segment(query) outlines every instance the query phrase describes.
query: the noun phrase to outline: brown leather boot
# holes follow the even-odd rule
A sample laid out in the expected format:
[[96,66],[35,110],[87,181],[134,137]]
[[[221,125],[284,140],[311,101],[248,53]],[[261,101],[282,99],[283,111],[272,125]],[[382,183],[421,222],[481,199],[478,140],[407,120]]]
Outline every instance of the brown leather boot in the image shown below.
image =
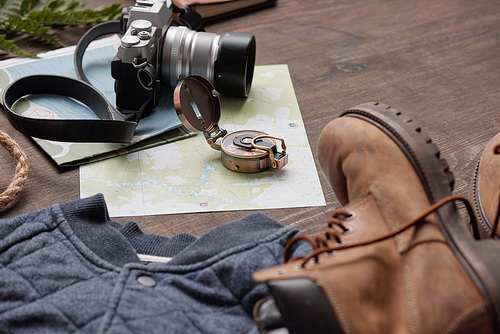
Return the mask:
[[473,201],[475,210],[478,217],[480,227],[478,231],[481,238],[493,237],[497,238],[500,236],[500,232],[497,228],[500,214],[500,132],[487,144],[484,150],[479,161],[474,174],[471,190],[471,197]]
[[[325,232],[312,237],[302,234],[291,240],[285,251],[285,264],[255,273],[254,280],[266,282],[290,333],[498,333],[500,329],[500,262],[496,261],[500,248],[500,243],[474,239],[458,213],[454,201],[466,199],[451,196],[453,178],[445,161],[439,158],[439,151],[419,126],[388,106],[376,103],[367,103],[346,111],[324,129],[320,138],[318,154],[321,166],[344,208],[335,210]],[[288,258],[298,241],[308,241],[313,248],[313,252],[305,257]],[[473,209],[465,202],[471,214]]]

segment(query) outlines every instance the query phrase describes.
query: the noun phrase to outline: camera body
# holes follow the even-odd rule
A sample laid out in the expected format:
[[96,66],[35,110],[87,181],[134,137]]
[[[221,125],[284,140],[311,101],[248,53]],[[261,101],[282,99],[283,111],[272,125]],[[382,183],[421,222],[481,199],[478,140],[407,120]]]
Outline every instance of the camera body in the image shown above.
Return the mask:
[[184,27],[173,26],[173,3],[169,0],[137,0],[135,5],[124,9],[121,16],[121,28],[123,35],[116,55],[111,64],[111,73],[115,81],[116,103],[117,108],[123,110],[138,110],[149,101],[154,101],[154,106],[158,106],[162,86],[172,89],[176,86],[179,76],[186,77],[193,74],[203,76],[213,84],[218,93],[246,97],[250,91],[255,61],[255,37],[249,34],[227,33],[220,35],[203,32],[197,32]]
[[115,56],[111,63],[111,74],[115,81],[116,105],[118,109],[137,110],[145,103],[153,99],[157,107],[160,96],[161,88],[159,77],[161,67],[159,54],[161,50],[166,32],[173,20],[170,0],[165,1],[157,0],[138,0],[133,7],[124,8],[121,17],[121,29],[125,31]]

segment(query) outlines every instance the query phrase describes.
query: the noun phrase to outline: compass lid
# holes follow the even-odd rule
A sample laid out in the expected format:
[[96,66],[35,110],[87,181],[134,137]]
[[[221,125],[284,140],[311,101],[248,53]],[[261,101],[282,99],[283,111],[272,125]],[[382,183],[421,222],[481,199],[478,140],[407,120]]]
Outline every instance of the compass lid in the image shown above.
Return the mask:
[[220,100],[218,95],[214,94],[215,90],[214,86],[202,76],[195,75],[191,75],[179,81],[174,91],[174,106],[177,114],[183,125],[191,130],[211,133],[218,130],[218,123],[220,119]]

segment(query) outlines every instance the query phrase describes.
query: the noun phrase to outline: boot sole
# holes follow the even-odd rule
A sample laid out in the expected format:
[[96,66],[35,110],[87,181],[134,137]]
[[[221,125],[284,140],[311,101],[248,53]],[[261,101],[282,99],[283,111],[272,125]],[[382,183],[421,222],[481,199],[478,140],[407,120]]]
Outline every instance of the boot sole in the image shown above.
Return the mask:
[[[383,104],[371,102],[359,105],[342,113],[341,116],[355,117],[366,121],[377,127],[389,136],[401,149],[413,166],[421,181],[430,202],[434,203],[452,194],[454,179],[445,160],[440,158],[439,150],[428,135],[422,131],[421,127],[411,119],[406,117],[399,111]],[[454,253],[468,272],[480,291],[488,306],[495,328],[495,332],[500,332],[500,266],[498,262],[498,254],[500,254],[500,243],[492,239],[478,240],[474,239],[467,225],[463,223],[455,203],[449,203],[438,210],[435,214],[442,233]]]

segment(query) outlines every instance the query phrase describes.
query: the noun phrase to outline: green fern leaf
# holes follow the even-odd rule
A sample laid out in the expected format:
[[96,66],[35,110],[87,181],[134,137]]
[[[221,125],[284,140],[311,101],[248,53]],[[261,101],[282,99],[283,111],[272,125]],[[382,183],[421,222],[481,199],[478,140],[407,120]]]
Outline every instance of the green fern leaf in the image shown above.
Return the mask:
[[9,52],[18,55],[18,56],[35,58],[37,55],[27,53],[19,48],[19,47],[15,45],[13,41],[9,40],[6,39],[6,35],[4,34],[0,34],[0,49],[6,52]]
[[[0,0],[0,30],[7,32],[16,32],[29,34],[39,38],[58,47],[64,46],[56,35],[48,31],[51,27],[64,26],[73,26],[107,21],[119,19],[122,6],[118,3],[108,6],[100,6],[94,9],[83,9],[85,0]],[[7,40],[6,34],[0,36],[0,49],[6,52],[11,52],[20,56],[31,57],[35,56],[21,50],[11,41]]]
[[41,11],[31,12],[27,17],[27,19],[38,22],[40,25],[55,26],[65,25],[74,26],[84,24],[114,20],[118,19],[121,11],[119,10],[120,4],[114,4],[101,10],[89,9],[78,11],[69,11],[65,12],[57,11],[53,11],[49,9],[45,9]]
[[26,15],[28,13],[38,4],[39,0],[23,0],[21,4],[20,3],[19,15],[22,16]]
[[0,4],[0,19],[6,19],[10,16],[12,15],[16,15],[19,11],[22,1],[23,0],[3,0]]
[[58,6],[54,7],[54,11],[59,11],[63,12],[70,11],[78,11],[83,10],[83,9],[85,2],[84,0],[73,0],[71,1],[58,1]]
[[[39,11],[45,9],[50,9],[56,11],[78,10],[82,10],[85,3],[85,1],[83,0],[38,0],[35,5],[31,8],[30,12],[35,11]],[[34,0],[13,0],[18,1],[29,2]]]
[[35,21],[28,19],[24,19],[17,15],[13,15],[3,22],[1,22],[5,25],[0,25],[1,30],[11,31],[15,31],[30,34],[38,37],[43,40],[52,44],[59,47],[63,47],[64,46],[59,40],[57,36],[49,32],[50,26],[41,26]]

